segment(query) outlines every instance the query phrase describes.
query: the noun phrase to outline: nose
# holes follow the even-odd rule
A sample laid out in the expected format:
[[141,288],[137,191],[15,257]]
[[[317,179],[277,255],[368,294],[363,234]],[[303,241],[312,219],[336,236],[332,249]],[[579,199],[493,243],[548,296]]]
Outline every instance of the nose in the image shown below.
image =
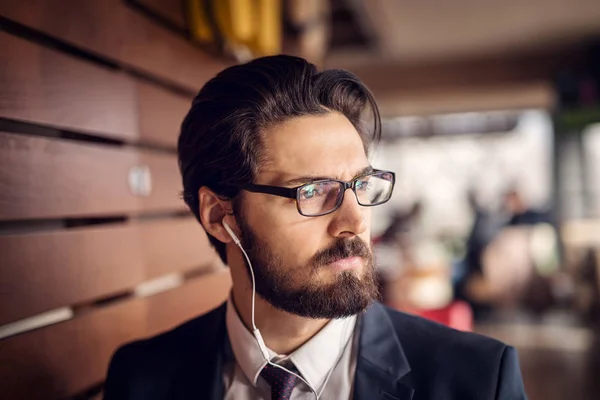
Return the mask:
[[328,227],[329,234],[333,237],[338,238],[350,238],[364,233],[368,227],[368,216],[370,212],[368,207],[359,206],[355,193],[349,188],[345,191],[343,200],[338,210],[331,214],[332,218]]

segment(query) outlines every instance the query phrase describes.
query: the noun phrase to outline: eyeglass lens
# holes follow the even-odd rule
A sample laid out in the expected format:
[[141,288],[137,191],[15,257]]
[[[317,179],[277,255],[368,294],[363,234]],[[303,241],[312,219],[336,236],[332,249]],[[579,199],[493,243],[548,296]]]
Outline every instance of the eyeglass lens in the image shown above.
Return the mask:
[[[336,209],[340,204],[344,195],[343,190],[344,184],[336,181],[323,181],[308,184],[302,187],[299,191],[297,200],[299,209],[302,214],[307,216],[318,215],[329,212]],[[364,206],[372,206],[386,202],[391,197],[393,186],[393,176],[388,173],[378,173],[360,177],[355,180],[355,191],[358,203]]]

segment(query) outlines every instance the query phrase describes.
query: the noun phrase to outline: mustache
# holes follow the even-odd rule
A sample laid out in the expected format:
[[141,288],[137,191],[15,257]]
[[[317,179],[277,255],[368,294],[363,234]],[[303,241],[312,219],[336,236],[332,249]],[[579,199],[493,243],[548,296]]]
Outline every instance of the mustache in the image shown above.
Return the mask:
[[334,262],[345,258],[354,257],[361,257],[367,260],[372,258],[372,254],[370,248],[363,240],[358,237],[351,239],[339,239],[329,247],[318,252],[313,258],[313,263],[316,267]]

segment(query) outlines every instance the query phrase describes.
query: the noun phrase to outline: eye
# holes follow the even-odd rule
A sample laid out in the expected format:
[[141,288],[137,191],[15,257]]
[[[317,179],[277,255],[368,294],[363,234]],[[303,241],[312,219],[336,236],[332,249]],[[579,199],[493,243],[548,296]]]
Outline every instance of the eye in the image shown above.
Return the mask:
[[356,181],[356,182],[355,186],[356,190],[365,191],[371,188],[372,188],[373,184],[369,181],[371,180],[367,178],[365,179]]
[[321,188],[317,185],[308,185],[301,190],[300,197],[303,200],[308,200],[320,195],[322,192]]

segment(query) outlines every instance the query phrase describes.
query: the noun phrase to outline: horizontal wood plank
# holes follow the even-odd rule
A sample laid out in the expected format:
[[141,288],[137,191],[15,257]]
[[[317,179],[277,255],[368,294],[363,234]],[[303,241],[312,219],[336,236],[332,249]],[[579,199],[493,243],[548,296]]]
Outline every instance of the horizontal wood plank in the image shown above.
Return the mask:
[[111,355],[119,345],[132,340],[159,333],[218,306],[226,299],[230,285],[230,274],[227,270],[205,277],[199,277],[178,288],[151,297],[118,303],[58,324],[2,340],[0,356],[0,399],[48,399],[61,398],[78,393],[100,382],[104,379]]
[[187,88],[196,92],[204,83],[228,64],[205,53],[181,36],[161,26],[121,0],[32,0],[25,2],[18,0],[5,0],[0,3],[0,14],[11,20],[43,32],[66,42],[80,47],[122,64],[153,75]]
[[191,104],[191,98],[170,91],[157,85],[132,78],[127,74],[113,71],[0,31],[0,46],[5,50],[0,55],[0,117],[45,125],[55,128],[120,140],[131,143],[147,143],[175,149],[181,123]]
[[172,93],[156,85],[138,81],[137,86],[139,110],[139,123],[140,135],[145,142],[156,144],[168,147],[175,148],[180,131],[181,124],[186,114],[191,106],[192,98]]
[[223,303],[228,296],[231,288],[231,276],[228,269],[224,268],[206,277],[201,277],[193,279],[184,285],[169,292],[150,297],[146,301],[148,311],[146,320],[145,335],[154,335],[178,325],[184,321],[191,319]]
[[137,3],[151,11],[161,18],[180,29],[185,30],[186,28],[186,22],[184,12],[184,2],[187,0],[135,0],[135,3]]
[[143,282],[165,274],[201,268],[212,268],[220,264],[202,228],[193,217],[138,223],[120,224],[27,234],[0,235],[0,252],[2,259],[0,266],[0,290],[4,307],[0,308],[0,324],[4,324],[57,308],[86,302],[123,292]]
[[114,146],[83,144],[74,141],[0,133],[0,220],[9,220],[39,218],[90,217],[131,213],[180,211],[186,209],[180,197],[180,176],[175,155],[160,152],[142,151]]
[[122,72],[111,71],[6,33],[0,32],[0,79],[0,117],[47,125],[54,127],[117,139],[134,140],[138,133],[136,109],[137,105],[135,82]]

